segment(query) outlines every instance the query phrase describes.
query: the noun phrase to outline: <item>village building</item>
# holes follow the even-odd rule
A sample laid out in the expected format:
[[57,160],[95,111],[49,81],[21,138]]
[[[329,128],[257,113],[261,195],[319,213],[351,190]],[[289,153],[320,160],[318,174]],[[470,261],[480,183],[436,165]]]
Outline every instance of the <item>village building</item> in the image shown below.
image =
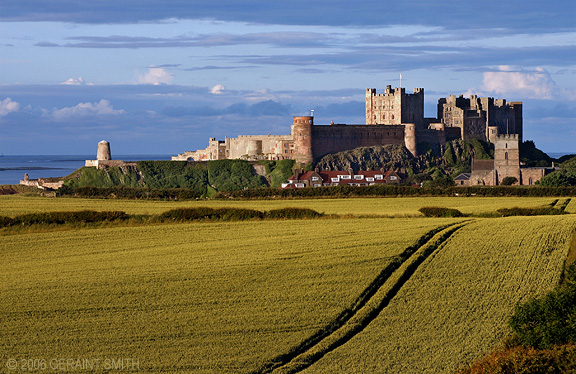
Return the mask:
[[282,188],[300,188],[334,186],[369,186],[383,184],[398,184],[401,180],[400,176],[395,171],[359,171],[355,172],[351,169],[347,171],[310,171],[304,172],[297,168],[289,179],[287,183],[282,184]]

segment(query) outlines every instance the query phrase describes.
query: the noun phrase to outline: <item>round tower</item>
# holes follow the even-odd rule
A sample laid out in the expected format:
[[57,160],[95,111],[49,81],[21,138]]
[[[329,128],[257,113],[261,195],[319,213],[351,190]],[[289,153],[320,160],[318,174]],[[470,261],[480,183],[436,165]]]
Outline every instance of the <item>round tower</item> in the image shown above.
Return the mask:
[[416,132],[416,128],[415,124],[409,123],[404,126],[405,130],[404,135],[404,139],[406,148],[411,152],[413,156],[417,156],[417,147]]
[[296,161],[304,164],[313,162],[312,132],[313,120],[313,116],[294,116],[291,131],[293,139],[295,151],[294,158]]
[[262,153],[262,140],[249,140],[246,147],[246,154],[250,156],[256,156]]
[[109,160],[113,159],[111,158],[110,143],[107,141],[103,140],[98,143],[97,160]]

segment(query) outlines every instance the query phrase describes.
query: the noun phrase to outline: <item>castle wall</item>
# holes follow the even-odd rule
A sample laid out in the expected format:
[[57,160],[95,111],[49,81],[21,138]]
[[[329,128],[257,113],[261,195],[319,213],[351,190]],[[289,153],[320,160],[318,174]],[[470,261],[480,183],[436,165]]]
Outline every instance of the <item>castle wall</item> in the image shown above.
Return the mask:
[[98,169],[104,169],[107,167],[113,167],[132,166],[136,166],[137,162],[135,161],[128,161],[128,162],[121,160],[86,160],[85,162],[85,166],[90,167],[95,167]]
[[226,145],[223,141],[219,141],[214,138],[210,138],[208,147],[206,149],[194,151],[187,151],[183,153],[176,156],[171,157],[171,161],[184,161],[189,160],[200,161],[215,160],[224,159],[227,157],[226,152]]
[[405,132],[404,125],[376,125],[372,126],[360,125],[330,125],[328,126],[313,126],[311,130],[312,138],[313,159],[317,159],[327,154],[353,149],[359,147],[381,146],[391,144],[404,144]]
[[[426,142],[430,144],[439,144],[442,148],[446,144],[447,138],[444,124],[440,123],[431,124],[429,128],[425,129],[418,129],[416,133],[416,137],[417,143],[421,143]],[[412,153],[415,155],[417,153]]]
[[521,179],[519,180],[521,185],[534,185],[538,181],[539,181],[547,174],[547,170],[554,170],[552,169],[548,169],[540,167],[536,167],[532,168],[521,168]]
[[227,152],[226,157],[232,159],[262,157],[269,154],[276,155],[283,158],[289,158],[294,148],[291,135],[243,135],[236,138],[226,138],[225,143],[225,147]]

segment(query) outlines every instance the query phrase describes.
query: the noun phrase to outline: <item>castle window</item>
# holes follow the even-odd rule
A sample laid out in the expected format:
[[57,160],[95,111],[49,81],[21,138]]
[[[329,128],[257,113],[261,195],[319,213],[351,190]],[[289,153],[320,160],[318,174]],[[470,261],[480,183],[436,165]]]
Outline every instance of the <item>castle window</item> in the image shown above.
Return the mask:
[[507,148],[507,143],[505,143],[505,148]]
[[529,178],[529,185],[533,185],[533,179],[531,178]]
[[505,152],[505,160],[508,160],[508,152]]

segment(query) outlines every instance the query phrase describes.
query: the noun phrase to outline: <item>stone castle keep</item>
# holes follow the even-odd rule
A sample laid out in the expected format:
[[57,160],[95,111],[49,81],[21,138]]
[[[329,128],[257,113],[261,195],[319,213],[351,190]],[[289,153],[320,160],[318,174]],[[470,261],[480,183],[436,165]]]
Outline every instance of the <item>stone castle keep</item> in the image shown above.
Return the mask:
[[412,93],[406,93],[404,88],[394,88],[388,86],[383,93],[377,93],[375,88],[366,88],[366,123],[361,125],[348,125],[344,124],[316,125],[312,116],[299,116],[293,117],[290,135],[248,135],[235,138],[226,138],[222,141],[210,138],[208,147],[202,150],[188,151],[173,157],[172,160],[193,160],[197,161],[227,159],[268,159],[272,160],[291,159],[304,163],[313,162],[327,154],[363,147],[402,144],[414,155],[418,155],[418,144],[425,142],[442,146],[449,140],[458,139],[479,139],[495,143],[497,136],[501,134],[516,134],[522,142],[522,102],[508,102],[504,99],[482,98],[472,95],[468,98],[453,95],[438,100],[437,111],[437,118],[424,118],[424,88],[415,88]]

